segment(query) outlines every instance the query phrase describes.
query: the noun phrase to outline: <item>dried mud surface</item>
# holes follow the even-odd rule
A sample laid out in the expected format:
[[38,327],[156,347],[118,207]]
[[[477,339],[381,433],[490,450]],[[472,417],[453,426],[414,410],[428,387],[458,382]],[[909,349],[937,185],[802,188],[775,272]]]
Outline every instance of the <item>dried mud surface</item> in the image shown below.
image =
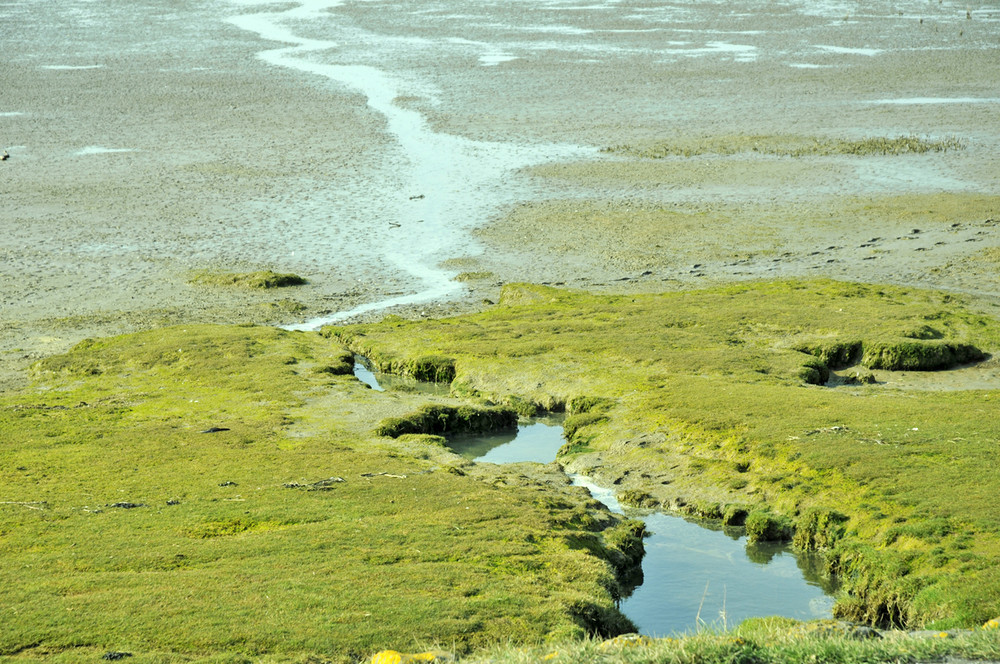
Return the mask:
[[[403,309],[404,316],[437,315],[480,308],[507,281],[535,281],[617,291],[684,288],[730,280],[804,275],[911,284],[965,292],[990,309],[1000,298],[1000,160],[995,64],[1000,11],[985,3],[856,7],[831,3],[816,6],[732,4],[691,3],[650,30],[643,2],[587,13],[514,3],[489,20],[463,22],[471,44],[507,44],[511,56],[431,57],[426,48],[401,48],[376,64],[435,90],[398,98],[398,104],[421,112],[435,130],[479,140],[582,146],[592,157],[519,170],[504,181],[519,203],[499,211],[459,255],[440,256],[451,269],[473,275],[462,298]],[[393,194],[399,161],[384,121],[356,91],[302,73],[267,65],[255,55],[272,44],[225,21],[237,5],[181,0],[165,10],[159,2],[12,3],[0,49],[0,148],[11,156],[0,163],[0,390],[23,384],[28,364],[85,338],[186,321],[290,323],[407,291],[414,280],[380,261],[368,224],[344,224],[329,211],[375,186]],[[966,149],[920,155],[779,157],[743,152],[650,160],[599,152],[601,147],[752,134],[847,137],[915,135],[959,138]],[[457,24],[400,0],[343,4],[334,16],[371,35],[456,45]],[[268,269],[305,275],[309,285],[260,293],[193,286],[191,271]],[[372,218],[381,230],[394,220]]]

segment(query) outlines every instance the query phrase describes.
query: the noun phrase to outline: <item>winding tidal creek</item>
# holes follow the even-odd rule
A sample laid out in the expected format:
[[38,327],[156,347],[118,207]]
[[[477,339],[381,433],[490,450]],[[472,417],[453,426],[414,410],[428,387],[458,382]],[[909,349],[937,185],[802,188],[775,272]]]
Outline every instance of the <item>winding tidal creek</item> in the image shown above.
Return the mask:
[[[796,553],[786,546],[772,543],[747,544],[743,528],[723,527],[719,522],[683,517],[668,513],[623,508],[616,499],[614,490],[596,485],[586,476],[572,475],[572,483],[587,488],[593,497],[615,512],[644,520],[648,532],[640,577],[634,580],[635,586],[619,607],[646,635],[662,636],[695,631],[703,627],[730,627],[749,617],[778,615],[805,620],[831,617],[836,585],[824,574],[821,556]],[[527,462],[552,463],[564,441],[561,415],[553,415],[520,421],[516,430],[450,436],[447,444],[453,452],[476,462],[502,464]],[[357,361],[354,375],[374,389],[383,390],[383,382],[407,380],[369,370],[363,361]],[[431,383],[421,385],[424,390],[443,389]]]

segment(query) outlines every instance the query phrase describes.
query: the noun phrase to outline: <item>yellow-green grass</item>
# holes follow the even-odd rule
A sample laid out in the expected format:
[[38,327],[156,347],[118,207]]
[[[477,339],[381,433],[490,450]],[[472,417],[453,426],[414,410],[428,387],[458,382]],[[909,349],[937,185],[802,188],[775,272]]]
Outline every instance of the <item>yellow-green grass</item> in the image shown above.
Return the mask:
[[475,271],[471,272],[461,272],[454,277],[454,280],[461,282],[470,282],[491,280],[497,278],[494,273],[486,271]]
[[904,288],[816,280],[757,283],[655,295],[601,296],[534,286],[507,286],[501,305],[483,313],[435,321],[394,321],[326,330],[383,367],[402,367],[432,356],[438,367],[452,360],[455,393],[522,410],[567,409],[569,441],[559,454],[565,464],[648,495],[651,503],[706,514],[723,515],[727,503],[766,508],[790,521],[800,547],[828,549],[829,568],[839,573],[847,593],[837,604],[838,615],[881,624],[973,625],[1000,613],[1000,515],[994,503],[1000,489],[1000,423],[995,393],[990,390],[941,391],[892,388],[893,372],[883,372],[879,385],[817,386],[831,368],[862,358],[873,349],[892,348],[896,358],[935,356],[944,348],[966,348],[982,356],[1000,349],[1000,321],[972,311],[952,295]]
[[923,634],[889,633],[883,638],[864,638],[865,632],[832,622],[798,623],[788,618],[751,618],[733,630],[707,629],[678,638],[643,639],[585,640],[525,648],[494,648],[461,661],[500,664],[533,664],[539,662],[591,662],[598,664],[700,664],[708,662],[730,662],[744,664],[801,664],[805,662],[868,664],[941,661],[950,658],[973,660],[1000,661],[1000,633],[995,628],[961,632],[932,632]]
[[395,442],[369,433],[379,419],[408,411],[426,397],[376,393],[339,369],[352,356],[320,335],[253,327],[186,326],[82,343],[67,354],[38,363],[33,386],[0,397],[0,659],[91,662],[107,651],[132,652],[135,662],[226,661],[356,661],[386,647],[415,651],[436,645],[461,652],[510,638],[528,643],[631,629],[613,606],[621,555],[604,543],[605,528],[611,545],[621,547],[623,525],[582,495],[522,478],[510,482],[458,468],[437,437],[413,436]]

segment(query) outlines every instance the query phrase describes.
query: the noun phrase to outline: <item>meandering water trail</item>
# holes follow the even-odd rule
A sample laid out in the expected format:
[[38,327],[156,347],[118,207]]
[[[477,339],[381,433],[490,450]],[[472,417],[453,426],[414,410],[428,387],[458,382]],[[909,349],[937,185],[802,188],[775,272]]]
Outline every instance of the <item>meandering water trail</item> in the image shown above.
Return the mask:
[[[433,94],[433,86],[424,81],[408,79],[367,64],[341,64],[336,62],[344,40],[391,44],[390,38],[340,26],[331,17],[342,0],[303,0],[289,9],[237,15],[230,22],[267,40],[291,45],[261,51],[257,56],[271,64],[318,76],[366,95],[368,107],[384,118],[385,128],[397,147],[390,182],[372,182],[366,207],[380,223],[363,229],[365,250],[378,252],[386,268],[395,268],[415,279],[419,285],[414,291],[383,298],[287,327],[294,330],[311,330],[359,315],[392,307],[446,299],[462,289],[453,272],[438,266],[449,257],[474,255],[480,251],[468,234],[471,229],[483,222],[506,195],[498,189],[506,174],[524,166],[557,157],[567,157],[594,150],[566,145],[524,145],[479,141],[433,131],[423,115],[400,104],[401,97]],[[274,5],[266,0],[237,0],[239,6],[273,9]],[[320,39],[303,36],[304,26],[329,32],[334,38]]]

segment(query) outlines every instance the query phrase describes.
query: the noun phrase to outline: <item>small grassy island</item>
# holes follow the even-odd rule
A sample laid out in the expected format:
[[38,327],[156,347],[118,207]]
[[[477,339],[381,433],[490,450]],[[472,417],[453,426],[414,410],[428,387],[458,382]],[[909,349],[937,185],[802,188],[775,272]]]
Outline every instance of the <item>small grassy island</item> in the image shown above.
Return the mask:
[[[0,661],[90,661],[128,651],[134,662],[357,662],[389,648],[414,653],[442,647],[466,660],[655,662],[916,661],[951,654],[980,659],[1000,658],[998,631],[981,627],[1000,615],[1000,518],[995,507],[1000,481],[1000,426],[994,389],[957,389],[942,376],[978,370],[1000,347],[1000,323],[947,293],[823,280],[757,282],[664,294],[602,295],[530,285],[507,285],[499,304],[477,314],[414,322],[398,318],[307,333],[252,326],[187,325],[80,343],[68,353],[37,362],[32,386],[0,395],[0,548]],[[649,642],[603,641],[635,629],[615,608],[623,577],[641,561],[642,523],[611,514],[554,466],[472,464],[449,452],[440,433],[509,425],[513,417],[565,410],[567,439],[558,464],[617,488],[621,501],[744,524],[751,539],[789,539],[798,549],[822,551],[843,587],[836,617],[882,628],[950,630],[950,638],[899,637],[860,642],[842,628],[818,629],[778,618],[748,621],[734,631]],[[450,398],[403,391],[373,392],[350,374],[355,352],[385,371],[451,381]]]

